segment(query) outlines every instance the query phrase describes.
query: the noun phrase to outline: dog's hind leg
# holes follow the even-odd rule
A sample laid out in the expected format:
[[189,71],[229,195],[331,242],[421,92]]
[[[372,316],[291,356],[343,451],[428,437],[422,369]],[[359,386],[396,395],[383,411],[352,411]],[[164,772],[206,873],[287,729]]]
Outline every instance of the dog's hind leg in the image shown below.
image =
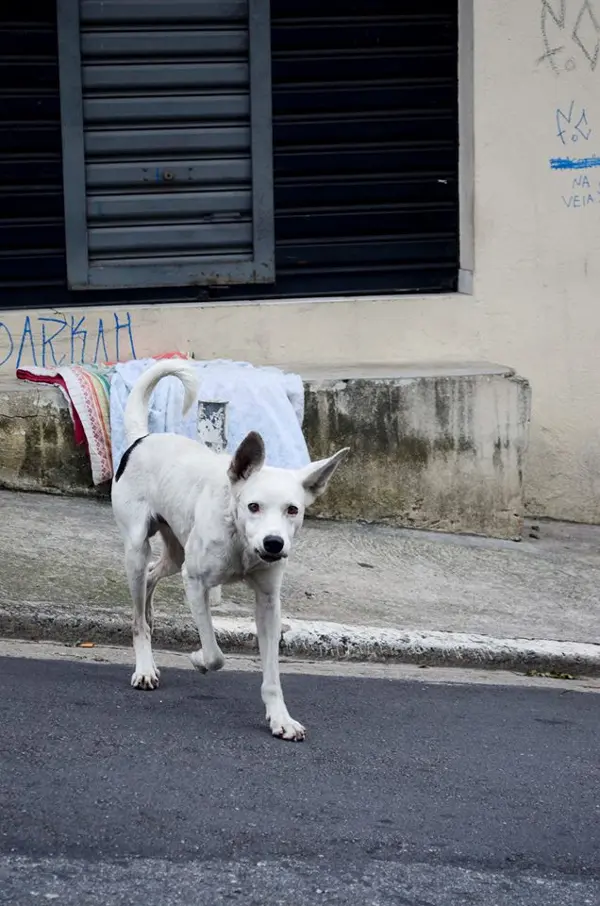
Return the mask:
[[176,574],[181,571],[184,560],[184,550],[167,523],[162,522],[157,525],[163,542],[163,548],[159,560],[151,565],[147,575],[145,607],[146,620],[152,634],[153,624],[153,597],[158,582],[162,579]]
[[221,586],[217,586],[210,589],[209,594],[209,604],[210,608],[220,607],[222,596],[221,590]]
[[159,683],[159,673],[154,662],[151,644],[151,632],[146,617],[146,595],[148,566],[152,551],[145,531],[142,537],[138,532],[138,537],[128,537],[125,546],[125,559],[127,575],[133,604],[133,643],[136,661],[135,670],[131,679],[131,685],[138,689],[151,690],[157,688]]

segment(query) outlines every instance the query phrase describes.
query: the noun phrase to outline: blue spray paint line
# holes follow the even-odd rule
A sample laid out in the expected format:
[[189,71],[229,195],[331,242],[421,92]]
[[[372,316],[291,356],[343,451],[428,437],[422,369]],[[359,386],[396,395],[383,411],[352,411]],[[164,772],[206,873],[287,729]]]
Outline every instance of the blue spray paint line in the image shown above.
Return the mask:
[[584,158],[579,158],[559,157],[550,159],[550,166],[552,170],[579,170],[600,167],[600,156],[595,155]]

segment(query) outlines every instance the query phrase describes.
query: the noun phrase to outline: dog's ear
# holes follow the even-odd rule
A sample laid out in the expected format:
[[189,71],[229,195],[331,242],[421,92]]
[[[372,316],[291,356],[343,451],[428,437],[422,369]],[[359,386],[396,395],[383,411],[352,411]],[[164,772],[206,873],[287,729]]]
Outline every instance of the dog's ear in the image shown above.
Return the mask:
[[349,452],[350,448],[344,448],[339,451],[329,458],[314,462],[300,471],[300,479],[305,492],[308,496],[307,506],[325,491],[330,480],[340,464],[346,457]]
[[235,483],[235,482],[249,478],[252,473],[261,469],[264,464],[265,458],[265,449],[263,440],[260,434],[256,432],[250,432],[239,445],[232,458],[228,473],[230,480]]

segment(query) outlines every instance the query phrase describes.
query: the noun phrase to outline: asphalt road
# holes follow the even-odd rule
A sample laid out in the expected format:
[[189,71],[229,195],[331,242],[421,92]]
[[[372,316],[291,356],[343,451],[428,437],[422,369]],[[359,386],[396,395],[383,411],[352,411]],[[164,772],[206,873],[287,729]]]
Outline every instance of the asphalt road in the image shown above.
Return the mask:
[[600,902],[600,696],[563,690],[449,685],[361,678],[290,675],[283,678],[290,712],[307,725],[309,736],[303,745],[273,740],[262,720],[258,674],[233,672],[203,677],[191,671],[165,670],[161,688],[153,694],[129,689],[130,667],[6,658],[0,660],[0,902],[26,906],[55,901],[61,906],[239,904],[302,906],[315,903],[416,906],[597,906]]

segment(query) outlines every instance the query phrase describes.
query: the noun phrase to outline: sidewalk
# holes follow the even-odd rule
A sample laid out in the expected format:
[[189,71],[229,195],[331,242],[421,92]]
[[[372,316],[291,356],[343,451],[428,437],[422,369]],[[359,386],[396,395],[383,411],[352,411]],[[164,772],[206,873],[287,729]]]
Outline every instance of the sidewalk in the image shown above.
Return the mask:
[[[528,531],[521,543],[425,533],[383,527],[308,520],[303,529],[288,569],[283,596],[284,624],[282,653],[310,656],[329,656],[368,660],[394,659],[429,664],[452,664],[561,670],[571,672],[600,672],[600,527],[542,524],[540,540],[530,540]],[[125,580],[120,539],[113,521],[110,505],[103,501],[0,491],[0,636],[129,644],[131,611]],[[190,648],[197,639],[183,596],[180,577],[162,581],[156,595],[156,647]],[[214,615],[222,645],[232,651],[255,647],[251,600],[244,587],[226,588],[222,605]]]

